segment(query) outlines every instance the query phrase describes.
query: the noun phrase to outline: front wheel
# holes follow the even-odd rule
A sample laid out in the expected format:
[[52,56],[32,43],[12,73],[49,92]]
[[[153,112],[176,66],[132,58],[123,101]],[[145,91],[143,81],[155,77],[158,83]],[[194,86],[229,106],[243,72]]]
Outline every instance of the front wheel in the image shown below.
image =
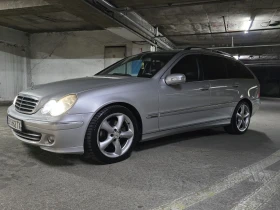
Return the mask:
[[231,134],[244,134],[248,130],[250,123],[251,116],[251,112],[250,107],[247,102],[243,101],[245,102],[240,102],[237,106],[233,114],[230,125],[225,127],[225,131]]
[[84,145],[85,149],[85,157],[96,160],[100,162],[107,163],[113,163],[121,161],[129,157],[132,151],[135,144],[138,141],[140,134],[136,118],[134,116],[130,110],[122,106],[117,105],[106,108],[97,113],[91,121],[89,125],[86,133]]

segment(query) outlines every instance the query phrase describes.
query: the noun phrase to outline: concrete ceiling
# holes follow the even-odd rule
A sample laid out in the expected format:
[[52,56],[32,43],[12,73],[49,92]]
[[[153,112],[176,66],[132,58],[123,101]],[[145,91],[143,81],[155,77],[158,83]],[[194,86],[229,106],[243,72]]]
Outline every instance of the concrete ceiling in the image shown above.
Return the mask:
[[[214,0],[209,1],[205,0],[146,0],[111,0],[110,2],[120,8],[128,7],[139,14],[151,24],[155,27],[159,27],[160,32],[171,41],[178,46],[190,45],[209,46],[221,47],[226,46],[231,46],[233,37],[235,45],[246,45],[263,44],[280,43],[280,26],[269,27],[269,22],[280,21],[280,0],[246,0],[234,1],[226,0],[222,1]],[[250,19],[254,20],[249,34],[243,34]],[[271,30],[275,28],[279,28],[276,30]]]
[[87,4],[80,0],[41,0],[0,0],[0,25],[1,25],[20,30],[27,32],[39,32],[58,31],[81,30],[89,30],[102,29],[110,27],[120,26],[114,22],[101,12],[99,10],[89,7]]
[[[106,0],[117,8],[117,10],[128,16],[133,13],[141,16],[140,22],[159,28],[159,35],[166,38],[171,41],[178,47],[183,47],[187,45],[195,45],[209,47],[222,47],[231,46],[233,41],[235,46],[244,45],[263,45],[280,43],[280,25],[270,26],[268,25],[280,20],[280,0]],[[63,31],[80,30],[96,30],[121,27],[121,25],[112,19],[113,15],[109,12],[103,11],[94,0],[12,0],[0,0],[0,24],[9,27],[32,33],[37,32]],[[246,25],[251,18],[253,21],[250,32],[245,35]],[[84,1],[91,2],[92,6]],[[118,29],[118,33],[123,31]]]

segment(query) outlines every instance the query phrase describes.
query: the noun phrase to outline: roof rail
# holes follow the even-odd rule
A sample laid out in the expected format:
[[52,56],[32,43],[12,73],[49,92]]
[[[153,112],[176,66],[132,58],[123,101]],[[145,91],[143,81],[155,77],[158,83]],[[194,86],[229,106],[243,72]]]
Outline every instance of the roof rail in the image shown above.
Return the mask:
[[183,50],[187,50],[198,49],[205,50],[216,53],[224,55],[231,57],[234,57],[230,54],[222,51],[212,49],[206,48],[195,46],[190,46],[186,48]]
[[222,51],[216,50],[210,50],[213,52],[224,55],[232,57],[234,57],[230,54]]
[[190,46],[186,48],[183,50],[188,50],[197,49],[210,50],[210,49],[205,48],[197,46]]

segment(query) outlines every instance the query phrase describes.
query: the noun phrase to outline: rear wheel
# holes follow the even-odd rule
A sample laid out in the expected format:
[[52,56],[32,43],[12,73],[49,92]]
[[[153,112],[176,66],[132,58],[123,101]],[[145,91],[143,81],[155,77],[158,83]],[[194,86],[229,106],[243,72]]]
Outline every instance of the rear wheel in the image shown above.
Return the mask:
[[129,109],[122,106],[112,106],[104,109],[97,113],[90,123],[87,131],[84,144],[86,157],[92,159],[105,163],[113,163],[121,161],[129,157],[132,151],[135,144],[138,140],[140,136],[138,125],[136,119]]
[[248,103],[244,101],[241,101],[237,106],[233,114],[230,125],[225,127],[225,131],[231,134],[244,134],[248,130],[250,123],[251,116],[251,112],[250,107]]

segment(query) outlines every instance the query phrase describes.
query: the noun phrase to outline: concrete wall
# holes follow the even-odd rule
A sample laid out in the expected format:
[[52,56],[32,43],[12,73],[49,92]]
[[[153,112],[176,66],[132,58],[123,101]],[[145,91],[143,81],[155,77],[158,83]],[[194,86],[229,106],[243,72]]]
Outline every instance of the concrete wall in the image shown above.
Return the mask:
[[75,32],[53,33],[46,33],[34,34],[30,36],[31,44],[31,67],[32,81],[35,85],[79,77],[91,76],[104,68],[104,54],[105,46],[126,46],[126,57],[139,52],[145,47],[146,52],[149,47],[140,45],[136,45],[125,39],[106,30],[101,30],[99,31],[85,31]]
[[29,62],[28,53],[28,37],[25,33],[4,27],[0,27],[0,103],[13,100],[17,93],[26,88],[28,83],[28,66]]
[[149,45],[137,45],[109,31],[89,31],[58,33],[50,33],[34,34],[29,36],[25,33],[4,27],[0,27],[0,103],[8,102],[12,101],[17,94],[32,84],[39,84],[68,79],[93,75],[104,68],[104,54],[105,46],[126,46],[126,56],[150,50]]
[[151,50],[151,46],[147,44],[140,44],[142,45],[138,44],[133,44],[132,47],[132,55],[135,55],[140,53],[149,51]]

